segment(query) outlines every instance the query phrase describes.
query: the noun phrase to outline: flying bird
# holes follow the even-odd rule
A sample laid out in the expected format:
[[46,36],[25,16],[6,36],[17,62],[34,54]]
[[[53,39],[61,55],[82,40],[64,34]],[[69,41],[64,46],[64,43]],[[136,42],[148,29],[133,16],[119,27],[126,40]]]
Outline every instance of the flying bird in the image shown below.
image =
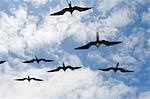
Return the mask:
[[74,67],[67,65],[69,66],[65,66],[64,62],[63,61],[63,66],[58,67],[55,69],[54,69],[46,72],[56,72],[60,70],[61,69],[65,71],[68,69],[74,70],[82,68],[80,67]]
[[115,72],[119,71],[124,72],[133,72],[135,71],[127,70],[122,68],[118,68],[119,64],[119,61],[116,66],[117,67],[111,67],[103,69],[98,69],[104,71],[108,71],[113,70]]
[[77,10],[81,12],[81,11],[85,11],[91,9],[91,7],[80,7],[76,6],[72,7],[72,4],[70,0],[70,4],[68,0],[67,0],[68,6],[70,7],[65,8],[58,12],[51,14],[49,14],[53,16],[58,15],[62,15],[67,11],[68,11],[72,14],[74,10]]
[[2,64],[6,62],[7,61],[0,61],[0,64]]
[[22,81],[26,80],[30,82],[31,80],[40,81],[44,81],[42,79],[38,79],[33,77],[31,79],[30,76],[26,77],[28,78],[15,79],[17,81]]
[[89,48],[93,45],[95,45],[98,49],[100,45],[103,44],[107,46],[111,46],[116,44],[123,43],[119,41],[112,42],[104,40],[99,40],[99,35],[97,31],[96,36],[96,40],[94,41],[92,41],[87,44],[80,47],[74,48],[76,49],[80,49],[80,50],[84,49],[88,49]]
[[40,61],[48,62],[51,62],[55,60],[48,60],[43,58],[39,58],[39,60],[35,55],[35,58],[28,61],[24,61],[23,63],[30,63],[37,62],[39,65]]

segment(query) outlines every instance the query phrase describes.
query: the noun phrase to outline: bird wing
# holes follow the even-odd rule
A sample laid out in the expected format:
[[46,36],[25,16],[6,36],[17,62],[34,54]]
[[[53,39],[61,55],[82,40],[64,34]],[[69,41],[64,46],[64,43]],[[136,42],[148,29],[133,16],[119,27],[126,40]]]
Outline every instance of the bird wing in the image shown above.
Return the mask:
[[127,70],[122,68],[118,68],[118,70],[120,70],[122,72],[135,72],[133,71]]
[[93,45],[95,45],[95,42],[91,42],[87,44],[80,47],[74,49],[87,49],[91,47]]
[[39,58],[39,61],[50,62],[55,60],[49,60],[41,58],[40,60]]
[[91,9],[91,7],[80,7],[76,6],[72,8],[75,10],[81,11],[85,11]]
[[0,61],[0,64],[7,62],[5,61]]
[[63,68],[61,67],[57,67],[56,69],[50,70],[46,72],[56,72],[60,70],[61,69]]
[[32,80],[39,81],[44,81],[42,79],[32,78],[31,77]]
[[104,41],[103,44],[105,44],[107,46],[115,45],[116,44],[123,43],[121,42],[114,42]]
[[72,70],[79,69],[82,67],[77,67],[68,66],[66,67]]
[[67,10],[68,12],[68,8],[64,8],[64,9],[55,13],[49,14],[53,16],[54,15],[63,15]]
[[109,68],[101,69],[98,70],[107,71],[108,71],[112,69],[112,67]]
[[19,79],[14,79],[17,81],[23,81],[27,79],[28,78],[23,78]]
[[22,62],[25,63],[32,63],[36,60],[34,59],[31,60]]

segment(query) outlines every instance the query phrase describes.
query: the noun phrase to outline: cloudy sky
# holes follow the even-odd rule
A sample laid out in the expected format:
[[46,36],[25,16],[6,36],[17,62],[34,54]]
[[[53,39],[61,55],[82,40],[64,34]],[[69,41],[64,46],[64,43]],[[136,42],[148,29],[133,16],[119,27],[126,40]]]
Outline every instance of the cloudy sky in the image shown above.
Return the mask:
[[[49,14],[68,6],[66,0],[0,0],[0,60],[8,60],[8,62],[0,65],[0,99],[150,99],[150,59],[150,0],[72,0],[73,5],[92,7],[93,9],[83,12],[74,11],[73,15],[67,12],[62,16],[49,16]],[[123,43],[109,47],[103,45],[99,47],[99,49],[93,46],[87,50],[74,50],[74,48],[87,43],[94,39],[95,41],[96,32],[99,32],[100,40],[123,41]],[[136,71],[132,73],[126,73],[124,74],[120,72],[114,73],[113,71],[107,72],[98,71],[97,69],[106,67],[115,66],[117,62],[120,62],[120,66],[127,69]],[[66,72],[60,71],[56,73],[47,73],[46,71],[62,65],[64,61],[66,65],[81,66],[82,69],[74,71],[67,70]],[[54,62],[48,63],[41,62],[40,64],[32,63],[34,64],[23,64],[22,61],[29,60],[35,56],[35,55],[39,57],[56,60]],[[31,81],[29,84],[27,81],[19,82],[13,80],[17,78],[27,77],[27,75],[43,79],[43,82],[39,82]]]

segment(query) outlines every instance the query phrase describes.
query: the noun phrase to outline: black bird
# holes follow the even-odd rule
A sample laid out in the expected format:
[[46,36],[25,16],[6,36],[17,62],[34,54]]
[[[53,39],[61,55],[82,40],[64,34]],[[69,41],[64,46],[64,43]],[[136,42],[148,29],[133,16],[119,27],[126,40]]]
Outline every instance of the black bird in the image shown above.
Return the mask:
[[35,58],[31,60],[22,62],[25,63],[32,63],[36,61],[39,65],[40,61],[49,62],[50,62],[55,60],[49,60],[41,58],[39,60],[35,55]]
[[28,78],[15,79],[17,81],[21,81],[28,80],[30,82],[31,80],[40,81],[44,81],[42,79],[32,78],[34,77],[30,78],[30,76],[26,77]]
[[7,61],[0,61],[0,64],[2,64],[6,62]]
[[81,11],[85,11],[91,9],[91,7],[80,7],[76,6],[72,7],[71,0],[69,4],[68,0],[67,1],[69,7],[65,8],[62,10],[58,12],[51,14],[49,14],[53,16],[54,15],[62,15],[67,11],[68,11],[72,14],[74,10],[77,10],[81,12]]
[[80,47],[74,49],[82,49],[80,50],[85,49],[87,49],[91,47],[93,45],[94,45],[98,48],[101,44],[103,44],[107,46],[109,46],[121,43],[123,42],[118,41],[112,42],[104,40],[99,40],[99,35],[97,31],[96,36],[96,40],[94,41],[92,41],[87,44]]
[[63,61],[63,66],[58,67],[55,69],[48,71],[46,72],[56,72],[60,70],[61,69],[65,71],[68,69],[75,70],[76,69],[80,69],[82,67],[74,67],[67,65],[69,66],[65,66],[64,62]]
[[118,68],[119,64],[119,61],[116,66],[117,67],[113,67],[102,69],[98,69],[104,71],[114,70],[112,71],[117,72],[119,70],[122,72],[135,72],[133,71],[127,70],[122,68]]

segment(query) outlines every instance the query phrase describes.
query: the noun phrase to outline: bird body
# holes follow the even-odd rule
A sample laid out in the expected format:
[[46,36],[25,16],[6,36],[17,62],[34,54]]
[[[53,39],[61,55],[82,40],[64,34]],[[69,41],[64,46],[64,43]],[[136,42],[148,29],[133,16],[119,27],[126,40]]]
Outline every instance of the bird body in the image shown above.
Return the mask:
[[48,71],[46,72],[56,72],[62,69],[64,71],[66,71],[68,69],[75,70],[76,69],[80,69],[82,67],[75,67],[69,66],[65,66],[64,62],[63,65],[63,66],[58,67],[55,69]]
[[7,61],[0,61],[0,64],[2,64],[6,62]]
[[72,14],[74,10],[77,10],[81,12],[81,11],[85,11],[91,9],[91,7],[80,7],[76,6],[72,7],[71,0],[69,3],[68,0],[67,1],[69,7],[65,8],[58,12],[51,14],[49,14],[53,16],[56,15],[62,15],[66,12],[68,11],[69,12]]
[[98,49],[100,45],[103,44],[107,46],[109,46],[121,43],[123,42],[118,41],[112,42],[104,40],[99,40],[99,36],[98,31],[96,35],[96,40],[94,41],[92,41],[87,44],[80,47],[74,48],[76,49],[80,49],[80,50],[84,49],[88,49],[89,48],[93,45],[95,45]]
[[49,60],[41,58],[39,60],[35,55],[35,59],[32,59],[28,61],[24,61],[23,63],[30,63],[37,62],[39,65],[40,61],[48,62],[51,62],[55,60]]
[[117,67],[111,67],[103,69],[98,69],[104,71],[108,71],[113,70],[115,72],[119,71],[122,72],[133,72],[135,71],[127,70],[122,68],[118,68],[119,65],[119,61],[116,66]]
[[17,81],[22,81],[27,80],[29,83],[31,80],[40,81],[44,81],[42,79],[38,79],[33,77],[31,79],[30,76],[26,77],[28,78],[15,79]]

